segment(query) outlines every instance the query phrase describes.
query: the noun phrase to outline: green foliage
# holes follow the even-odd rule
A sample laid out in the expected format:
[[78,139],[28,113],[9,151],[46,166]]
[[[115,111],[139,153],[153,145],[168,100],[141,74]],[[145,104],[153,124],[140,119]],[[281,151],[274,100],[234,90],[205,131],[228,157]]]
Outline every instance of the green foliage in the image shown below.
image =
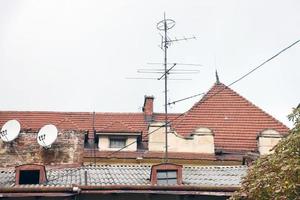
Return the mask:
[[300,103],[299,106],[292,111],[294,112],[287,117],[294,123],[294,127],[288,136],[280,141],[274,148],[274,153],[265,157],[257,159],[249,169],[247,176],[243,180],[241,189],[235,193],[230,199],[233,200],[245,199],[254,200],[258,199],[262,200],[277,199],[283,200],[288,199],[300,199]]

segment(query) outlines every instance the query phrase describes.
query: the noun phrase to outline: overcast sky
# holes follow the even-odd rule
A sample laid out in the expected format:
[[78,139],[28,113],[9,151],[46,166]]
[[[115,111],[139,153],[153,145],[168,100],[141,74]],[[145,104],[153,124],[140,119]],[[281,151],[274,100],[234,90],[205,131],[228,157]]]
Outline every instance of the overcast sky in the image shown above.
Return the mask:
[[[155,112],[163,112],[164,97],[163,92],[164,82],[154,80],[130,80],[125,77],[157,77],[158,75],[138,74],[136,70],[142,68],[161,68],[162,66],[153,66],[146,63],[163,61],[163,51],[158,47],[161,39],[155,24],[161,20],[165,10],[167,17],[176,21],[175,27],[170,30],[170,38],[196,36],[198,40],[193,40],[174,43],[169,49],[169,62],[202,64],[201,67],[177,66],[181,69],[193,69],[200,70],[200,74],[186,75],[172,75],[172,78],[191,78],[191,81],[169,81],[169,102],[209,90],[215,82],[215,70],[218,70],[221,82],[229,84],[287,46],[300,38],[300,1],[295,0],[269,1],[256,0],[240,1],[187,0],[183,1],[143,1],[139,0],[99,1],[84,0],[80,1],[47,0],[29,1],[0,0],[0,110],[58,111],[139,112],[143,104],[144,95],[155,95]],[[286,117],[300,101],[300,43],[268,63],[245,79],[235,84],[231,88],[285,124],[291,126]],[[200,97],[176,104],[170,108],[170,112],[186,112]]]

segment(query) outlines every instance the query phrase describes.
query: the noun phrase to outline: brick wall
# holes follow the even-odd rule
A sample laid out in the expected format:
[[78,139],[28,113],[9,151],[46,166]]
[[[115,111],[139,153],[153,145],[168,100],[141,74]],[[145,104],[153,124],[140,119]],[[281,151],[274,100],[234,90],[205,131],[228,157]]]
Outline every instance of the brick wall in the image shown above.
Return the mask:
[[152,96],[145,96],[144,104],[143,107],[143,111],[146,116],[152,116],[153,112],[153,107],[154,97]]
[[84,133],[77,132],[73,131],[66,131],[59,133],[59,134],[57,139],[50,149],[46,149],[41,147],[36,141],[37,133],[21,133],[17,139],[11,143],[5,143],[0,140],[0,167],[15,166],[19,165],[32,163],[48,165],[75,164],[81,164],[83,161],[84,139]]

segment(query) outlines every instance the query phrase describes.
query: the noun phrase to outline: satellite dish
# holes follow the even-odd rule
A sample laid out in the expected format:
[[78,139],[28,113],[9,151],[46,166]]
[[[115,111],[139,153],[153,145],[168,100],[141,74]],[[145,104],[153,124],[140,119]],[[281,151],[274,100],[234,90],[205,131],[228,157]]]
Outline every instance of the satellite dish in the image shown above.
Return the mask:
[[20,133],[21,127],[20,123],[16,120],[8,120],[3,126],[0,133],[0,138],[5,142],[10,142],[14,140],[18,137],[19,133]]
[[50,148],[51,146],[55,141],[57,139],[58,131],[56,127],[57,126],[51,125],[53,124],[49,124],[44,126],[39,130],[38,134],[37,139],[38,144],[45,148]]

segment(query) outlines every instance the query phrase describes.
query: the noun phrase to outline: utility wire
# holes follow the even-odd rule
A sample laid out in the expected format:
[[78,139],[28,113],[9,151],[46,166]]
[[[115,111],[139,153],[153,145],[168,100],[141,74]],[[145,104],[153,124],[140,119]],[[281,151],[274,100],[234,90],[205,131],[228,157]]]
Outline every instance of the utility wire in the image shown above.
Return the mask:
[[[227,86],[224,87],[220,90],[213,94],[209,96],[208,97],[207,95],[205,100],[211,98],[217,94],[218,94],[230,86],[240,81],[261,67],[287,50],[293,46],[300,42],[300,40],[297,40],[297,41],[293,43],[287,47],[277,53],[247,73],[231,83]],[[136,143],[138,141],[134,141],[119,149],[115,151],[108,155],[108,157],[109,157],[114,154],[119,152],[124,149]],[[70,172],[51,180],[47,180],[49,181],[53,181],[62,177],[73,173],[79,170],[81,168],[79,168],[75,170]],[[173,122],[182,116],[186,114],[184,112],[173,119],[167,122],[167,125]],[[158,130],[163,127],[165,127],[165,124],[158,127],[158,128],[145,135],[146,136],[148,136],[152,134]],[[177,102],[192,98],[200,95],[205,93],[201,93],[176,101]],[[200,103],[203,102],[202,100]],[[182,121],[178,122],[181,123]],[[176,125],[178,125],[177,123]]]
[[[160,129],[164,127],[166,126],[164,125],[169,125],[170,123],[174,121],[186,113],[183,113],[181,114],[174,119],[172,120],[167,122],[167,124],[164,124],[160,126],[154,130],[149,133],[148,133],[145,135],[143,136],[148,136]],[[134,141],[117,150],[109,154],[108,157],[109,157],[114,154],[119,152],[128,147],[136,143],[138,141]]]
[[204,93],[205,92],[194,95],[181,99],[171,102],[168,103],[168,105],[175,104],[179,102],[193,98],[201,95],[202,95],[206,94]]
[[[247,73],[223,88],[209,96],[206,96],[206,99],[203,99],[200,103],[218,94],[229,87],[236,83],[240,81],[251,74],[255,71],[281,54],[293,46],[300,42],[300,40],[297,40],[297,41],[288,46],[277,53],[273,56],[268,59],[253,69]],[[185,98],[169,103],[167,104],[174,104],[178,102],[182,101],[205,94],[206,93],[202,93],[198,94]],[[127,145],[115,151],[108,155],[108,157],[132,145],[138,141],[133,141]],[[173,122],[185,114],[186,113],[183,113],[181,114],[172,120],[167,122],[167,125]],[[166,126],[164,125],[161,126],[147,134],[144,136],[148,136],[160,129],[161,128]],[[178,125],[177,123],[176,125]]]
[[298,40],[296,41],[290,45],[280,51],[273,56],[268,59],[250,71],[241,77],[230,84],[227,86],[230,86],[243,79],[261,67],[270,61],[278,56],[282,53],[284,52],[293,46],[300,42],[300,40]]
[[[268,59],[250,71],[239,78],[228,85],[227,86],[227,87],[231,86],[236,83],[243,79],[261,67],[272,60],[273,59],[280,55],[280,54],[284,52],[293,46],[300,42],[300,40],[298,40],[296,41],[290,45],[280,51],[273,56]],[[187,100],[191,98],[193,98],[204,94],[206,93],[201,93],[188,97],[181,99],[168,103],[168,105],[174,104],[182,101]]]

